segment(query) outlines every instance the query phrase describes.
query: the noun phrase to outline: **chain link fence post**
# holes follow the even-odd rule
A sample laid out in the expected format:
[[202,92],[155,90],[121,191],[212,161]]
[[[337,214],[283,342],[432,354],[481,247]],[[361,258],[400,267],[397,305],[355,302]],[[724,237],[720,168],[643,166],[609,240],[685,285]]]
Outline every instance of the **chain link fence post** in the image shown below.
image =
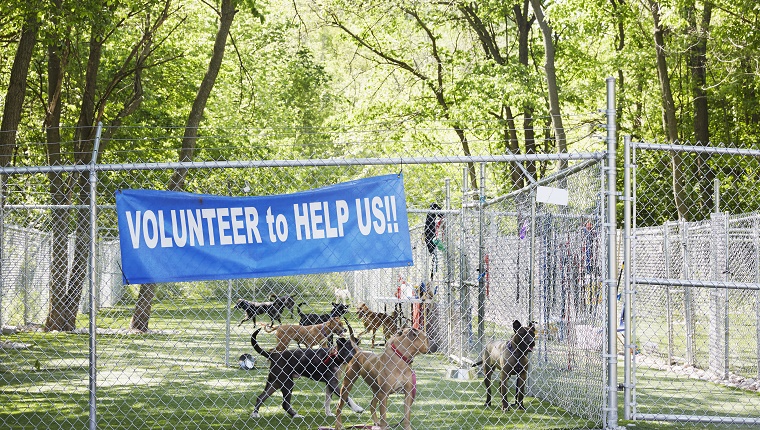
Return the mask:
[[607,86],[607,165],[607,218],[605,224],[607,231],[607,254],[605,281],[607,288],[607,348],[606,352],[608,364],[607,398],[607,420],[606,425],[609,429],[617,427],[617,323],[617,255],[616,202],[617,188],[616,173],[617,165],[616,161],[617,141],[615,95],[615,78],[609,77],[606,82]]

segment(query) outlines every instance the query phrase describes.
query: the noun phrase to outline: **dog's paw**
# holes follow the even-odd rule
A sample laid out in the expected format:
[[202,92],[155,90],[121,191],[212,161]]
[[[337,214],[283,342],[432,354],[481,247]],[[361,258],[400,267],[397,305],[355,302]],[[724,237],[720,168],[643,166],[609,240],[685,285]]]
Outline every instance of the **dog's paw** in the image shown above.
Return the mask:
[[296,414],[291,417],[293,418],[304,418],[304,416],[297,413]]
[[335,414],[331,412],[327,413],[326,412],[326,417],[331,418],[335,417]]
[[353,412],[358,414],[362,414],[365,410],[363,408],[359,407],[355,408],[357,409],[352,409]]
[[258,412],[255,411],[251,413],[250,417],[253,418],[259,418],[260,416]]

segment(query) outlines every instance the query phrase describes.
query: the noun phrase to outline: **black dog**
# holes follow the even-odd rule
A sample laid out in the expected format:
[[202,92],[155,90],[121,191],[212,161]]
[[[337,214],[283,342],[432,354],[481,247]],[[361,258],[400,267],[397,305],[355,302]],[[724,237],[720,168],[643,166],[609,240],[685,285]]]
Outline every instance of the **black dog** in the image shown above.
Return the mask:
[[[330,408],[332,394],[339,394],[338,378],[337,374],[341,366],[351,360],[357,352],[354,345],[350,340],[340,337],[336,340],[336,348],[300,349],[294,349],[277,352],[267,352],[258,345],[256,338],[260,328],[251,335],[251,343],[255,351],[269,360],[270,364],[269,372],[264,390],[257,398],[256,404],[251,417],[258,418],[260,406],[277,390],[281,390],[283,397],[282,405],[284,410],[293,417],[301,417],[291,406],[291,398],[295,379],[304,376],[316,381],[326,383],[325,412],[328,417],[334,416]],[[365,411],[350,398],[349,405],[354,412],[360,413]]]
[[507,399],[508,388],[507,384],[509,379],[513,375],[517,375],[515,402],[512,406],[525,411],[523,402],[529,362],[527,354],[532,351],[535,346],[535,339],[536,331],[533,321],[527,326],[523,326],[517,319],[513,323],[514,334],[509,341],[492,341],[486,344],[483,350],[482,360],[474,364],[473,367],[483,364],[484,382],[486,393],[485,407],[491,407],[491,379],[495,370],[500,370],[500,392],[503,410],[508,410],[510,405]]
[[271,321],[270,326],[274,326],[275,320],[282,325],[281,317],[282,311],[290,305],[291,313],[295,302],[290,296],[285,296],[277,297],[273,294],[269,298],[273,300],[269,302],[253,302],[242,299],[238,299],[237,303],[233,307],[242,310],[246,313],[246,317],[242,319],[238,325],[239,326],[246,321],[253,320],[254,326],[256,323],[256,316],[266,314],[270,317]]
[[300,306],[306,303],[299,303],[297,306],[297,310],[300,317],[299,325],[306,326],[321,324],[331,319],[336,317],[340,318],[348,312],[349,306],[342,303],[332,303],[333,308],[329,314],[317,314],[313,313],[307,314],[302,313]]
[[275,297],[274,294],[270,296],[270,299],[274,298],[274,302],[282,302],[283,309],[289,309],[291,313],[291,317],[295,318],[295,313],[294,309],[296,306],[295,300],[291,296],[287,295]]

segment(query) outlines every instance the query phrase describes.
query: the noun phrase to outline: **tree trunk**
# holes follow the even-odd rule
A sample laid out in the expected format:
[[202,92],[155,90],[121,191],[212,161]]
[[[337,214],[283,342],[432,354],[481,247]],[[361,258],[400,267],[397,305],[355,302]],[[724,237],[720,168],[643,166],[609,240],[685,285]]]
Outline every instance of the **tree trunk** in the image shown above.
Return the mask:
[[[193,161],[196,144],[198,128],[203,116],[204,111],[222,64],[229,30],[236,14],[236,2],[232,0],[222,0],[220,23],[216,36],[212,56],[206,73],[201,83],[186,123],[179,158],[180,162]],[[130,329],[145,332],[149,329],[149,321],[151,316],[152,302],[155,295],[155,284],[142,284],[138,294],[138,298],[130,325]],[[178,191],[184,189],[187,169],[177,169],[172,176],[167,186],[169,190]]]
[[[545,50],[545,67],[550,113],[556,141],[558,153],[567,153],[567,145],[566,136],[562,120],[555,66],[555,47],[553,41],[553,30],[545,18],[542,8],[540,0],[531,0],[535,16],[542,33]],[[567,160],[560,160],[558,166],[559,170],[564,170],[567,166]]]
[[[525,73],[528,73],[529,59],[529,39],[530,29],[536,16],[528,16],[528,0],[524,0],[522,8],[518,5],[514,5],[513,10],[518,32],[518,60],[520,64],[524,66]],[[536,154],[535,134],[533,126],[533,108],[529,101],[523,104],[523,123],[525,147],[525,154]],[[525,162],[527,173],[535,180],[536,178],[536,162]]]
[[[502,55],[494,35],[487,24],[479,17],[477,3],[461,3],[459,7],[468,24],[477,35],[486,58],[491,59],[501,65],[507,64],[507,59]],[[500,120],[506,122],[506,127],[503,133],[503,137],[506,153],[517,155],[521,153],[518,139],[515,118],[509,105],[503,105],[500,113],[495,115]],[[525,178],[522,167],[519,162],[512,162],[510,167],[508,175],[513,191],[522,188],[525,182]],[[533,20],[523,20],[523,12],[515,5],[516,19],[523,24],[519,27],[518,32],[525,35],[523,48],[524,56],[524,64],[527,65],[528,57],[527,32]],[[527,3],[525,8],[527,12]]]
[[[617,43],[615,47],[615,50],[618,55],[622,55],[625,47],[625,15],[618,6],[624,4],[626,0],[610,0],[613,10],[613,14],[617,28]],[[620,66],[617,71],[617,86],[619,89],[618,93],[621,100],[625,99],[626,92],[625,77],[623,69]],[[623,116],[623,103],[617,103],[616,112],[616,129],[621,130],[620,123]]]
[[[505,140],[508,149],[511,154],[519,154],[520,152],[514,116],[510,107],[505,105],[505,110],[507,129],[505,132]],[[517,190],[524,187],[524,177],[520,168],[517,162],[511,163],[511,169],[510,174],[513,190]]]
[[[656,54],[656,62],[661,91],[664,127],[669,143],[678,143],[678,133],[676,113],[667,67],[667,63],[665,51],[663,30],[660,20],[660,6],[658,2],[650,0],[649,4],[653,18],[653,32]],[[687,221],[686,192],[684,186],[682,159],[680,152],[673,152],[671,158],[672,182],[675,204],[679,219]]]
[[20,122],[26,90],[28,73],[40,23],[38,19],[36,10],[31,10],[26,17],[10,74],[8,86],[4,101],[4,106],[0,131],[0,166],[10,166],[12,159],[15,148],[16,133]]
[[[51,304],[45,326],[49,328],[58,328],[65,327],[66,323],[62,308],[53,306],[52,297],[63,297],[67,291],[68,279],[68,210],[63,208],[68,204],[67,191],[64,174],[60,172],[52,172],[48,174],[50,199],[54,207],[51,211],[51,258],[49,287]],[[60,125],[61,111],[60,97],[63,79],[63,71],[67,56],[65,48],[55,42],[51,42],[48,46],[47,80],[48,84],[45,123],[47,160],[49,165],[53,166],[62,165]],[[56,6],[60,8],[60,1],[56,1]]]
[[[75,210],[74,221],[75,228],[74,245],[74,256],[67,282],[60,286],[55,286],[55,292],[51,287],[50,312],[46,325],[46,330],[71,331],[76,328],[76,319],[82,296],[84,280],[87,276],[91,225],[88,207],[90,203],[89,184],[89,172],[73,173],[74,192],[78,192],[78,201],[84,208]],[[93,125],[95,120],[95,104],[99,70],[102,56],[103,40],[97,26],[93,26],[90,37],[88,58],[85,75],[85,85],[75,137],[75,164],[87,164],[91,162],[95,129]],[[68,217],[56,217],[52,227],[56,234],[68,236],[69,227]],[[59,248],[54,254],[54,259],[66,258],[57,252],[64,252]],[[54,196],[62,190],[51,190]],[[68,242],[67,237],[63,243]]]
[[[708,100],[706,90],[706,54],[708,33],[711,19],[712,5],[709,1],[705,2],[700,21],[697,25],[695,2],[693,0],[687,9],[687,20],[689,24],[689,30],[695,40],[689,46],[689,59],[692,77],[692,91],[694,102],[694,129],[696,145],[708,145],[710,141]],[[703,178],[700,185],[701,193],[701,213],[704,218],[713,210],[713,181],[715,177],[715,173],[708,163],[709,154],[700,154],[697,163],[695,178]]]
[[134,313],[130,323],[130,329],[141,332],[147,332],[149,329],[149,325],[152,309],[152,304],[155,294],[155,284],[142,284],[140,288],[138,298],[135,307]]

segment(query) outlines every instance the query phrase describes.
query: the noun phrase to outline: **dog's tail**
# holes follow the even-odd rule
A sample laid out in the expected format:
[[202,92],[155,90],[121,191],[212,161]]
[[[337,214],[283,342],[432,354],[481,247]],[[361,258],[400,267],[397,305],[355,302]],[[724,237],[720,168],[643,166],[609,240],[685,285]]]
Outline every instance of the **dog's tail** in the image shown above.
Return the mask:
[[350,340],[358,346],[360,342],[359,338],[354,335],[354,332],[351,326],[346,318],[344,316],[344,321],[348,329],[349,333]]
[[255,351],[266,358],[266,359],[270,359],[270,354],[266,351],[261,348],[256,339],[257,334],[260,332],[261,328],[258,329],[252,333],[251,338],[251,344]]
[[302,305],[306,305],[305,301],[300,303],[296,304],[297,311],[299,315],[299,317],[303,317],[303,314],[300,307]]

